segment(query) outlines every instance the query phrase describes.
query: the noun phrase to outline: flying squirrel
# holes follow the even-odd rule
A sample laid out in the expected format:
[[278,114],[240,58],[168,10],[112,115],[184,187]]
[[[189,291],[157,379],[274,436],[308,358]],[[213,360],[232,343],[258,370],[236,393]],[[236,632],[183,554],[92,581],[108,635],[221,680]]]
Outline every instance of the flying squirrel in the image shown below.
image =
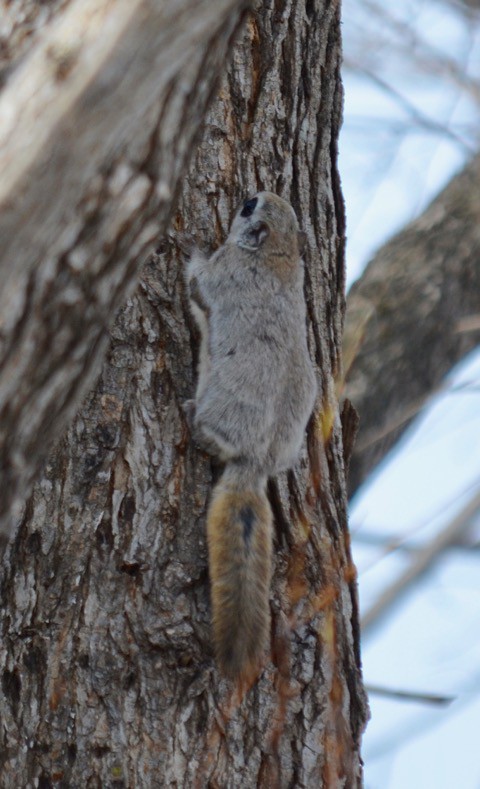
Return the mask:
[[298,457],[307,423],[313,409],[317,390],[314,370],[307,347],[303,263],[301,259],[297,219],[291,205],[271,192],[259,192],[243,204],[232,224],[227,240],[209,259],[195,249],[185,271],[191,308],[201,334],[196,398],[185,405],[195,443],[226,466],[213,492],[207,515],[207,533],[216,660],[224,674],[233,678],[245,677],[257,669],[269,641],[270,619],[269,599],[272,559],[272,513],[266,493],[267,479],[292,467]]

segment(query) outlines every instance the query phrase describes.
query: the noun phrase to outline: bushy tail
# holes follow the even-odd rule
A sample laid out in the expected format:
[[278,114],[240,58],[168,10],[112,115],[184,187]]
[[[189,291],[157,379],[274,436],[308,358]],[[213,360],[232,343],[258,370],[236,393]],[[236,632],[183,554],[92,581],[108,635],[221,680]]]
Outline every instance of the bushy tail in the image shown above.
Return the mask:
[[269,598],[272,552],[272,514],[265,490],[265,483],[258,484],[258,475],[254,484],[250,484],[245,470],[230,464],[214,490],[207,517],[207,528],[214,639],[217,660],[223,672],[231,677],[245,676],[258,667],[260,658],[269,641],[270,619]]

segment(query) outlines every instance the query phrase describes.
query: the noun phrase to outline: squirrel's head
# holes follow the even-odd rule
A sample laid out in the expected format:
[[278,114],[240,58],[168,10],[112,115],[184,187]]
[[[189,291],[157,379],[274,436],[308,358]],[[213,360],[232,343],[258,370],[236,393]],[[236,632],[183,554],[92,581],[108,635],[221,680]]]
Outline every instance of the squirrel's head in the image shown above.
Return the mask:
[[290,204],[271,192],[260,192],[251,198],[245,201],[237,213],[231,227],[229,235],[229,241],[246,250],[256,252],[261,250],[268,254],[272,252],[291,258],[299,258],[303,252],[304,240],[304,234],[299,231],[296,216]]

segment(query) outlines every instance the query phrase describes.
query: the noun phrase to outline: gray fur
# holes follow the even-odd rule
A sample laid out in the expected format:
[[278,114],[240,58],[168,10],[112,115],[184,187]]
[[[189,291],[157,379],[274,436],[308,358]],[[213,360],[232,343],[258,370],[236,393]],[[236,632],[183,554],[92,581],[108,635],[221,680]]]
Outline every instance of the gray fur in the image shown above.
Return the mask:
[[196,252],[189,263],[187,274],[193,313],[202,336],[193,425],[195,439],[210,453],[224,462],[235,461],[263,480],[293,466],[299,452],[306,424],[312,411],[316,395],[315,375],[308,351],[306,337],[306,311],[303,288],[303,265],[299,253],[297,220],[290,205],[270,192],[256,194],[257,202],[251,216],[241,217],[243,207],[236,215],[226,242],[209,259]]
[[195,252],[186,271],[190,300],[201,334],[198,384],[194,401],[185,408],[196,440],[205,450],[227,464],[211,498],[207,518],[214,643],[219,667],[230,677],[247,677],[258,670],[270,633],[269,595],[272,560],[272,515],[266,494],[266,478],[294,465],[316,394],[315,378],[306,343],[306,312],[303,289],[303,265],[300,258],[298,225],[292,207],[271,193],[262,192],[244,204],[236,216],[226,243],[209,259]]

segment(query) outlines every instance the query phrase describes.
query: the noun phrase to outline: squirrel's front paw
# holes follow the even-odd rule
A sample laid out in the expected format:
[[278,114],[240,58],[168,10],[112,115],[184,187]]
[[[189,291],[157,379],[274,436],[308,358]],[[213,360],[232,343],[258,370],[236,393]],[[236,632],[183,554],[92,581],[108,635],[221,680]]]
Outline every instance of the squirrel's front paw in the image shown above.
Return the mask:
[[190,399],[183,402],[182,406],[182,410],[193,441],[197,448],[201,451],[212,454],[212,448],[209,441],[206,439],[200,426],[195,423],[196,411],[196,403],[194,399]]

